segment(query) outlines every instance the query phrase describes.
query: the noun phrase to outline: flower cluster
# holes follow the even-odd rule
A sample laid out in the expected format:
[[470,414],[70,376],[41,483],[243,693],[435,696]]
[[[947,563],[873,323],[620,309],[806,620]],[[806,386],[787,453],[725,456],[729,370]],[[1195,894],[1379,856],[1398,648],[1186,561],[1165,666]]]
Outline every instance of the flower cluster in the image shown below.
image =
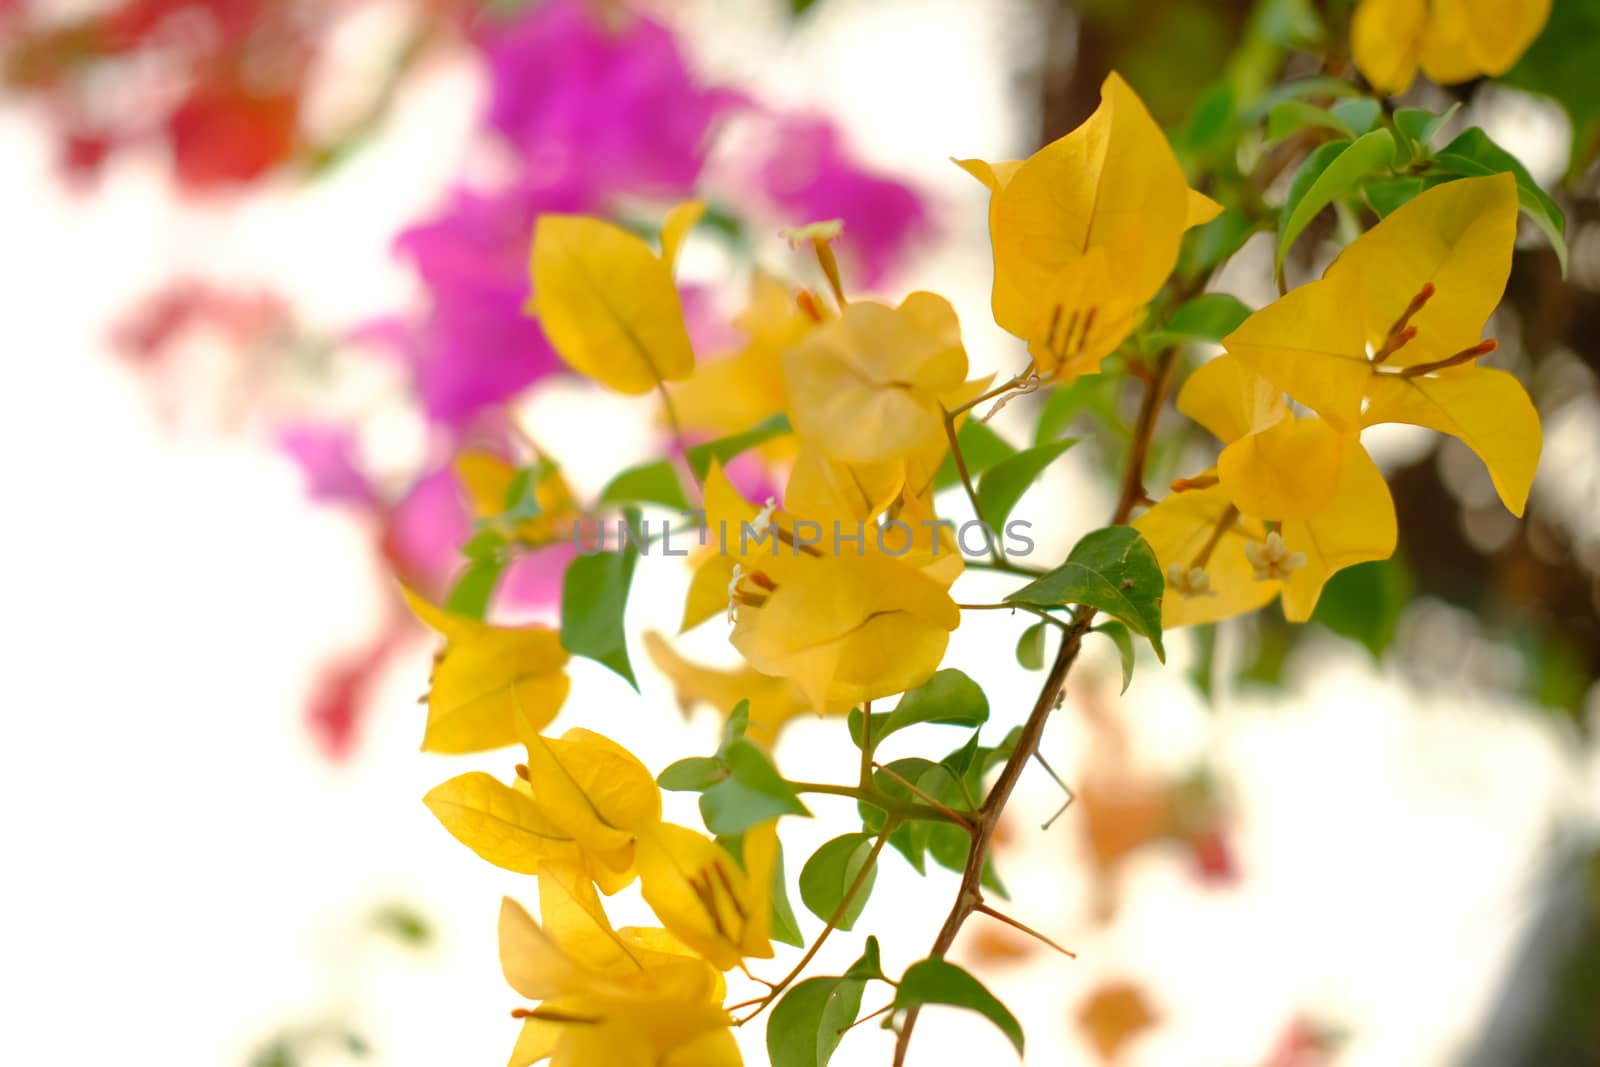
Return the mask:
[[1178,407],[1225,444],[1214,468],[1174,483],[1174,492],[1134,523],[1154,547],[1173,588],[1163,611],[1166,626],[1212,621],[1256,609],[1280,595],[1290,621],[1309,619],[1327,579],[1342,568],[1392,555],[1397,537],[1394,505],[1384,478],[1360,442],[1360,430],[1383,423],[1409,423],[1453,435],[1480,455],[1506,508],[1521,516],[1538,460],[1541,436],[1538,416],[1523,386],[1510,374],[1478,365],[1497,343],[1479,339],[1508,279],[1519,210],[1515,179],[1509,173],[1452,182],[1420,194],[1349,245],[1319,278],[1255,313],[1222,341],[1226,352],[1191,375],[1178,397]]

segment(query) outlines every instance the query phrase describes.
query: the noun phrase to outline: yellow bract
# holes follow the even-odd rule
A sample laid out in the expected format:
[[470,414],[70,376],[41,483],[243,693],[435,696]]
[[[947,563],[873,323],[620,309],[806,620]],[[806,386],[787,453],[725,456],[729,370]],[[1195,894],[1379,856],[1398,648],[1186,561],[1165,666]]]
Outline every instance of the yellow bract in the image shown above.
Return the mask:
[[405,599],[418,618],[445,637],[445,647],[436,655],[428,698],[428,719],[422,746],[425,751],[445,753],[477,752],[513,744],[518,738],[517,718],[520,714],[540,729],[555,717],[567,695],[570,684],[564,669],[569,657],[555,632],[543,626],[501,628],[443,611],[407,590]]
[[1346,433],[1381,422],[1406,422],[1441,430],[1466,442],[1484,461],[1507,509],[1521,515],[1541,448],[1539,419],[1522,387],[1510,375],[1477,366],[1477,357],[1494,350],[1494,342],[1478,340],[1504,289],[1516,233],[1518,202],[1514,176],[1505,173],[1450,182],[1420,194],[1349,245],[1319,280],[1300,287],[1250,317],[1222,342],[1230,354]]
[[1214,218],[1222,208],[1189,187],[1165,137],[1135,92],[1114,72],[1102,84],[1101,105],[1083,125],[1021,162],[959,161],[961,165],[990,188],[990,235],[994,253],[993,312],[1001,327],[1027,341],[1038,371],[1068,377],[1097,370],[1101,359],[1117,347],[1136,323],[1142,307],[1160,290],[1176,264],[1183,230]]
[[[771,748],[783,726],[791,719],[807,711],[809,706],[796,688],[786,679],[768,676],[747,665],[725,670],[697,665],[680,656],[660,634],[648,631],[644,636],[646,649],[653,662],[672,682],[677,702],[686,713],[697,704],[707,704],[724,716],[741,701],[748,700],[749,721],[746,738],[760,745]],[[726,580],[718,591],[718,612],[726,611],[727,585]]]
[[612,930],[597,902],[580,902],[560,883],[542,880],[540,890],[542,925],[509,898],[503,904],[500,919],[500,959],[508,984],[539,1007],[519,1013],[526,1020],[507,1067],[524,1067],[548,1059],[553,1067],[660,1067],[739,1067],[742,1061],[729,1029],[730,1017],[720,1006],[726,990],[720,974],[665,931],[652,929]]
[[818,712],[840,712],[860,702],[908,690],[928,679],[936,669],[961,615],[948,591],[963,565],[947,531],[935,539],[931,513],[913,498],[901,498],[901,517],[886,524],[858,519],[855,512],[811,512],[804,515],[769,508],[765,516],[741,497],[715,465],[706,479],[706,516],[712,539],[738,567],[729,591],[736,619],[731,639],[752,667],[764,674],[789,680]]
[[854,464],[869,464],[901,459],[943,436],[943,404],[964,385],[968,365],[955,312],[942,297],[916,291],[895,308],[871,301],[853,301],[843,308],[839,318],[817,328],[783,354],[782,360],[791,424],[802,439],[833,459]]
[[658,823],[639,838],[637,859],[642,895],[668,930],[722,971],[737,966],[742,958],[769,958],[773,955],[769,931],[772,883],[776,856],[775,820],[750,829],[744,836],[744,868],[715,841],[691,829],[668,823]]
[[533,292],[526,309],[538,317],[550,344],[572,368],[625,394],[644,394],[665,382],[687,378],[693,370],[694,358],[672,272],[673,260],[682,238],[704,207],[689,203],[671,213],[663,230],[664,255],[658,257],[641,239],[610,223],[587,216],[543,215],[536,222],[531,262]]
[[1408,89],[1419,65],[1428,77],[1439,84],[1455,84],[1483,75],[1497,76],[1506,73],[1534,41],[1548,18],[1551,0],[1360,0],[1352,19],[1352,51],[1357,67],[1378,92],[1392,96]]
[[[547,544],[569,538],[572,524],[580,513],[579,505],[571,489],[558,469],[550,465],[540,474],[534,488],[534,497],[540,512],[536,517],[520,521],[506,534],[527,545]],[[467,450],[458,455],[453,464],[455,472],[467,494],[473,516],[478,519],[491,519],[508,511],[507,496],[518,473],[514,465],[494,453],[478,450]]]

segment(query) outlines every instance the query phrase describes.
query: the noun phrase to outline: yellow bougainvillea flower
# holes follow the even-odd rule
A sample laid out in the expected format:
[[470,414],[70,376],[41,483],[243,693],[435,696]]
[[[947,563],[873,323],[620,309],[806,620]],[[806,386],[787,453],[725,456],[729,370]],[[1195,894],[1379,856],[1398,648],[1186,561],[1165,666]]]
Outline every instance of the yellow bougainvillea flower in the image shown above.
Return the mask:
[[[677,702],[686,715],[696,705],[708,705],[724,716],[741,701],[748,700],[749,720],[746,737],[757,744],[770,749],[786,722],[809,710],[807,702],[789,680],[767,676],[747,665],[731,669],[719,669],[696,664],[682,657],[661,634],[646,631],[644,638],[646,649],[653,662],[671,681]],[[727,592],[725,583],[719,591],[719,610],[726,610]]]
[[424,751],[459,754],[500,748],[518,740],[518,713],[527,717],[537,730],[548,724],[562,707],[570,685],[564,669],[569,658],[555,631],[543,626],[503,628],[449,613],[406,590],[405,599],[418,618],[445,638],[445,647],[436,655],[427,699],[428,718],[422,746]]
[[540,882],[541,924],[509,898],[503,902],[499,930],[501,964],[509,985],[538,1006],[513,1013],[525,1021],[507,1067],[525,1067],[548,1059],[553,1067],[738,1067],[742,1061],[730,1031],[731,1019],[722,1006],[726,988],[720,973],[663,929],[612,929],[597,905],[578,901],[559,883]]
[[[533,495],[539,509],[538,516],[520,521],[506,534],[526,545],[542,545],[570,539],[573,522],[581,516],[581,509],[570,487],[558,469],[551,465],[544,469],[534,487]],[[514,465],[494,453],[480,450],[468,450],[459,454],[454,461],[453,468],[467,495],[472,515],[478,519],[491,519],[507,511],[507,497],[519,472]]]
[[569,731],[559,739],[542,737],[524,716],[518,733],[527,749],[528,762],[518,768],[518,778],[510,787],[478,771],[449,780],[428,793],[423,801],[451,834],[490,863],[524,874],[548,874],[553,868],[574,870],[609,894],[626,886],[634,878],[634,846],[639,833],[652,828],[661,819],[660,791],[649,771],[627,751],[605,737],[580,728]]
[[1518,199],[1512,174],[1455,180],[1420,194],[1349,245],[1318,280],[1302,286],[1254,314],[1222,342],[1227,351],[1345,433],[1382,422],[1406,422],[1439,430],[1463,440],[1485,463],[1504,505],[1521,516],[1541,449],[1540,419],[1525,391],[1512,375],[1476,365],[1477,358],[1494,350],[1496,342],[1479,338],[1505,287],[1517,227]]
[[[668,390],[680,425],[685,431],[706,433],[719,437],[743,432],[788,408],[780,354],[801,341],[822,320],[813,313],[818,306],[813,299],[803,299],[771,275],[758,271],[753,278],[750,303],[734,322],[745,338],[744,345],[726,356],[701,362],[687,380],[673,383]],[[794,439],[787,435],[761,447],[770,459],[785,459],[793,454]]]
[[543,215],[536,221],[531,260],[533,292],[525,309],[538,318],[552,347],[574,369],[624,394],[642,394],[690,375],[695,361],[673,275],[674,260],[683,238],[705,208],[701,202],[691,202],[674,209],[663,224],[661,256],[656,255],[641,239],[611,223],[587,216]]
[[[796,515],[770,507],[758,509],[744,500],[715,466],[706,481],[706,511],[709,534],[736,563],[728,591],[735,620],[731,640],[756,671],[790,680],[817,712],[839,712],[867,700],[902,692],[926,681],[937,668],[961,615],[948,591],[963,564],[948,539],[918,521],[861,522],[849,514]],[[759,542],[745,531],[767,531]]]
[[1344,567],[1392,555],[1397,536],[1394,506],[1385,481],[1352,430],[1342,431],[1322,419],[1294,417],[1275,388],[1236,357],[1224,355],[1196,370],[1179,395],[1178,408],[1227,442],[1215,471],[1177,483],[1172,494],[1133,522],[1151,545],[1169,580],[1162,618],[1167,627],[1213,621],[1254,610],[1281,593],[1286,618],[1297,622],[1309,618],[1329,577]]
[[689,828],[661,821],[639,836],[637,862],[642,895],[664,925],[677,938],[723,971],[739,965],[742,958],[771,958],[770,925],[773,880],[778,848],[775,819],[748,829],[743,838],[743,868],[717,841]]
[[896,308],[868,300],[847,303],[838,318],[820,326],[783,354],[782,361],[791,422],[800,437],[833,459],[853,464],[868,464],[901,459],[943,436],[943,406],[963,391],[968,365],[956,314],[947,301],[929,292],[914,292]]
[[1351,32],[1352,55],[1359,70],[1379,93],[1395,95],[1408,90],[1419,65],[1428,78],[1441,85],[1457,84],[1483,75],[1496,76],[1506,73],[1534,41],[1549,17],[1551,0],[1360,0],[1353,16]]
[[1217,216],[1222,207],[1189,187],[1166,138],[1138,96],[1117,73],[1111,73],[1102,84],[1100,106],[1082,125],[1025,160],[993,164],[973,159],[957,162],[991,189],[989,219],[994,258],[993,312],[998,325],[1026,341],[1039,373],[1067,378],[1096,371],[1103,357],[1115,349],[1137,323],[1141,310],[1165,283],[1176,264],[1182,232]]

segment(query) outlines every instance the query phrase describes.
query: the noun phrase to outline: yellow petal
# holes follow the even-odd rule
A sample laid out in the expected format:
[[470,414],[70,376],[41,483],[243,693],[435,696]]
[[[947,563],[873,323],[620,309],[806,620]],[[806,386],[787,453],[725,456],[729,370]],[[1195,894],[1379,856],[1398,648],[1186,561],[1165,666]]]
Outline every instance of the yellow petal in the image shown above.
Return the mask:
[[846,554],[810,558],[789,573],[759,609],[741,607],[731,640],[758,671],[791,679],[818,710],[831,710],[910,689],[930,677],[941,660],[951,632],[960,624],[960,613],[943,585],[923,570],[900,559],[871,553],[857,557],[847,544],[838,551]]
[[742,1067],[743,1062],[737,1043],[729,1029],[707,1031],[690,1041],[671,1050],[661,1062],[661,1067]]
[[532,257],[533,296],[529,305],[557,353],[576,370],[625,394],[644,394],[663,382],[687,378],[693,370],[694,359],[670,265],[656,256],[642,240],[610,223],[584,216],[544,215],[536,223]]
[[440,784],[423,797],[426,805],[452,835],[490,863],[523,874],[538,874],[541,864],[558,854],[571,855],[574,840],[543,816],[534,801],[483,772],[470,772]]
[[748,878],[733,857],[712,840],[688,828],[662,822],[639,838],[638,867],[643,897],[666,928],[718,968],[725,971],[737,965],[745,954],[769,959],[772,954],[770,943],[757,947],[759,951],[744,953],[747,930],[754,921],[754,898]]
[[1454,0],[1464,27],[1469,52],[1476,67],[1484,74],[1498,76],[1508,72],[1543,30],[1551,9],[1551,0]]
[[1329,507],[1347,449],[1346,438],[1323,419],[1288,417],[1266,430],[1240,438],[1221,452],[1217,467],[1222,486],[1243,514],[1271,521],[1311,517]]
[[992,163],[979,159],[952,159],[956,164],[983,184],[993,193],[1003,189],[1017,169],[1022,166],[1023,161],[1004,161]]
[[770,747],[787,721],[809,710],[808,704],[787,680],[766,675],[747,665],[728,670],[719,670],[694,664],[680,656],[661,635],[649,631],[645,635],[645,646],[653,662],[672,682],[677,702],[686,713],[696,705],[706,704],[724,716],[742,700],[749,700],[749,725],[746,736],[757,744]]
[[1409,87],[1415,75],[1427,16],[1427,0],[1359,0],[1351,24],[1351,48],[1356,66],[1375,90],[1384,95],[1399,95]]
[[999,325],[1030,341],[1047,288],[1062,269],[1092,247],[1103,248],[1117,267],[1117,283],[1125,292],[1124,305],[1141,305],[1157,292],[1176,264],[1179,241],[1189,215],[1189,188],[1165,137],[1134,91],[1114,72],[1103,82],[1101,104],[1084,124],[1026,160],[993,197],[990,222],[995,261],[994,314]]
[[1293,572],[1283,591],[1283,609],[1288,620],[1301,623],[1310,617],[1326,581],[1338,570],[1362,562],[1390,557],[1396,545],[1396,519],[1391,495],[1381,473],[1362,447],[1354,446],[1349,450],[1335,491],[1327,509],[1310,520],[1285,521],[1280,531],[1288,550],[1305,553],[1307,563]]
[[512,1067],[526,1067],[551,1057],[555,1052],[562,1036],[562,1027],[555,1023],[532,1017],[525,1019],[507,1066]]
[[566,697],[570,683],[563,669],[569,658],[556,633],[546,627],[500,628],[445,612],[406,590],[406,600],[418,618],[447,637],[444,649],[436,656],[428,699],[429,715],[423,742],[424,751],[455,753],[482,751],[514,743],[517,739],[516,717],[523,714],[540,729],[555,717]]
[[524,732],[522,739],[527,746],[529,782],[542,813],[586,849],[609,850],[626,848],[638,833],[657,822],[661,814],[659,789],[649,771],[627,750],[598,734],[575,728],[557,739]]
[[1360,317],[1353,313],[1360,290],[1352,272],[1332,273],[1324,279],[1303,285],[1256,312],[1222,341],[1226,350],[1299,402],[1310,407],[1342,429],[1356,426],[1363,398],[1372,370],[1366,353]]
[[791,421],[799,435],[837,460],[855,463],[875,463],[904,457],[930,438],[944,433],[939,396],[961,384],[968,368],[957,319],[947,301],[930,293],[912,293],[897,309],[866,300],[847,304],[839,319],[818,328],[782,356]]
[[1178,409],[1227,444],[1268,428],[1282,421],[1287,409],[1282,392],[1237,357],[1225,354],[1207,362],[1192,373],[1182,387],[1177,400]]
[[1024,335],[1030,340],[1028,351],[1040,373],[1068,383],[1080,375],[1098,373],[1102,359],[1117,348],[1136,324],[1143,311],[1144,299],[1135,299],[1114,268],[1110,252],[1094,246],[1059,270],[1044,288],[1037,304],[1033,327]]
[[1222,205],[1203,193],[1191,188],[1187,192],[1186,210],[1184,229],[1188,230],[1212,220],[1222,213],[1223,209]]
[[1525,390],[1511,374],[1488,368],[1449,369],[1436,375],[1407,378],[1387,374],[1376,376],[1364,420],[1367,426],[1391,421],[1427,427],[1457,437],[1483,459],[1502,502],[1514,515],[1522,516],[1541,452],[1542,436],[1539,416]]
[[[1425,285],[1433,285],[1433,293],[1409,319],[1417,334],[1384,361],[1386,367],[1404,367],[1446,358],[1479,343],[1486,322],[1504,292],[1517,230],[1518,200],[1514,176],[1506,173],[1449,182],[1424,192],[1389,215],[1346,248],[1326,271],[1325,280],[1357,286],[1364,341],[1376,351]],[[1346,319],[1357,319],[1353,306],[1341,309]]]
[[537,924],[522,906],[509,898],[503,898],[499,923],[499,949],[502,968],[508,983],[521,995],[531,1000],[539,1001],[559,996],[572,981],[579,969],[550,935]]
[[729,588],[733,578],[736,560],[712,547],[696,566],[691,581],[680,626],[680,633],[693,628],[709,619],[726,614],[729,601]]
[[[1169,585],[1163,598],[1163,627],[1170,627],[1212,622],[1253,611],[1268,603],[1283,588],[1278,581],[1257,581],[1243,548],[1249,541],[1263,538],[1265,531],[1261,521],[1242,516],[1229,521],[1203,564],[1214,595],[1187,597]],[[1170,494],[1132,523],[1150,544],[1164,573],[1174,566],[1191,567],[1227,517],[1232,503],[1220,484],[1213,487]]]
[[706,208],[705,201],[695,200],[681,203],[669,211],[664,220],[661,232],[662,258],[670,271],[676,267],[676,260],[682,245],[689,233],[704,215]]
[[852,464],[834,460],[813,444],[803,444],[798,453],[784,492],[784,510],[821,525],[824,543],[830,543],[833,522],[837,521],[854,530],[854,524],[882,514],[900,494],[905,482],[905,463],[893,460],[869,464]]
[[1429,18],[1421,40],[1420,65],[1428,78],[1441,85],[1458,84],[1485,73],[1474,57],[1465,19],[1458,0],[1432,0]]

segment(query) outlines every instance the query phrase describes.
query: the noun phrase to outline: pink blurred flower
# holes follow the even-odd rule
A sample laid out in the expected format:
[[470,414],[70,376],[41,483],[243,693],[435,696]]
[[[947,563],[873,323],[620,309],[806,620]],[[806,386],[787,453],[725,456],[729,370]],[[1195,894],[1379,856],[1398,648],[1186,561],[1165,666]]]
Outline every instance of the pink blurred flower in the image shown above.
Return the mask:
[[377,501],[376,493],[360,468],[356,434],[353,428],[343,425],[309,422],[295,422],[280,427],[277,434],[279,449],[299,466],[305,479],[307,495],[316,502],[354,505],[363,508],[372,507]]
[[660,23],[641,15],[626,16],[615,26],[604,25],[581,0],[549,0],[521,21],[489,37],[484,44],[492,80],[487,123],[519,151],[531,174],[546,182],[572,183],[596,191],[620,188],[665,195],[689,191],[702,169],[712,128],[719,117],[744,101],[739,94],[703,86],[694,80],[671,32]]
[[778,119],[772,134],[773,152],[762,162],[757,176],[769,199],[796,224],[835,218],[843,219],[846,226],[838,247],[856,258],[864,272],[863,284],[874,285],[904,256],[912,242],[926,235],[930,228],[927,210],[920,197],[910,187],[868,170],[853,158],[836,127],[826,119],[813,116],[791,116]]

